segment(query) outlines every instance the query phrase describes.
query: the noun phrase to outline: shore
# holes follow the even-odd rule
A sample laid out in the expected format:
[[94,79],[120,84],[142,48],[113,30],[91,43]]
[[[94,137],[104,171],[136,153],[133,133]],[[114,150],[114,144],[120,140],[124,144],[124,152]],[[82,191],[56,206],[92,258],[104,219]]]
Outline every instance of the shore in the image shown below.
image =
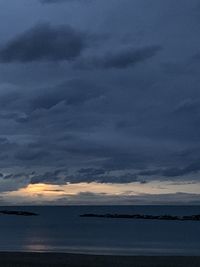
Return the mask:
[[117,256],[101,256],[77,254],[51,253],[30,253],[0,252],[0,267],[50,267],[58,266],[62,267],[66,266],[67,267],[200,267],[200,257],[186,256],[188,257],[180,256]]

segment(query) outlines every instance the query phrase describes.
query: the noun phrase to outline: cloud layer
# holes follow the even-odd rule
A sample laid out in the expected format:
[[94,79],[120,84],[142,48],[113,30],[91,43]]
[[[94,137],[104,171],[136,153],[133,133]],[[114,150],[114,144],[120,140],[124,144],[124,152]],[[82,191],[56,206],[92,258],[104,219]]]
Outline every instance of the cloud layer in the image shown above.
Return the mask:
[[149,59],[153,57],[161,50],[160,46],[149,46],[137,49],[128,47],[129,48],[124,48],[119,51],[113,53],[112,51],[102,56],[96,57],[89,59],[83,59],[80,63],[80,67],[92,69],[97,68],[108,69],[113,68],[122,69],[126,68],[130,66],[134,66],[139,63],[144,62]]
[[[130,0],[90,1],[89,5],[85,5],[86,1],[64,1],[69,3],[60,5],[61,1],[35,1],[29,5],[16,3],[11,6],[5,0],[0,3],[0,169],[0,200],[6,193],[7,199],[14,193],[13,201],[20,198],[21,189],[26,196],[23,200],[28,201],[29,188],[34,189],[38,185],[63,187],[67,185],[79,188],[80,184],[86,183],[88,188],[77,192],[73,199],[75,203],[88,200],[96,202],[103,200],[106,192],[95,190],[106,185],[114,188],[131,186],[137,189],[133,197],[128,190],[114,197],[111,193],[105,197],[105,201],[124,202],[136,200],[141,188],[146,188],[143,192],[144,198],[139,194],[140,201],[162,203],[166,200],[174,203],[188,201],[195,203],[199,188],[200,128],[199,53],[199,0],[182,0],[181,5],[172,0],[166,1],[155,0],[149,5],[146,0],[134,1]],[[60,196],[60,199],[49,199],[50,203],[68,201],[69,196]],[[39,195],[34,200],[41,199]]]
[[43,4],[57,4],[66,2],[70,2],[83,1],[83,2],[88,0],[41,0],[39,1]]
[[48,61],[61,61],[65,60],[69,61],[74,59],[80,55],[82,51],[85,47],[85,38],[83,34],[75,30],[69,26],[52,26],[49,24],[40,24],[14,38],[1,47],[0,52],[0,61],[5,63],[18,62]]

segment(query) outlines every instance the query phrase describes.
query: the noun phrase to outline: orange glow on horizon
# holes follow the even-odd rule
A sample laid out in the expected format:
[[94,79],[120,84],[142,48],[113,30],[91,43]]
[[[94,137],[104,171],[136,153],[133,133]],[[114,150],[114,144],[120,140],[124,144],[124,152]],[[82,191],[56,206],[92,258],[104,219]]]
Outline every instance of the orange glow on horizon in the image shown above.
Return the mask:
[[95,182],[89,183],[82,183],[72,184],[70,183],[62,185],[46,184],[41,183],[35,184],[29,184],[28,186],[15,191],[7,192],[3,194],[5,198],[16,200],[18,200],[22,202],[27,200],[31,202],[38,201],[42,203],[44,201],[52,201],[64,198],[68,199],[72,199],[80,194],[86,193],[97,194],[102,194],[106,196],[115,196],[120,198],[120,196],[131,196],[165,194],[169,194],[173,193],[180,192],[198,193],[200,189],[200,184],[186,185],[174,185],[169,183],[165,183],[157,181],[141,184],[137,182],[124,184],[99,183]]

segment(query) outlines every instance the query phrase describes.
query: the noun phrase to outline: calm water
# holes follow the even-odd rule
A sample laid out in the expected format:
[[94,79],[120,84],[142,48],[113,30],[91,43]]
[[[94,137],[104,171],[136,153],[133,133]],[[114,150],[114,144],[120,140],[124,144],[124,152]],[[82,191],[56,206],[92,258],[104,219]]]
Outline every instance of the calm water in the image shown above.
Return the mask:
[[132,213],[155,214],[187,215],[200,214],[200,207],[196,206],[189,207],[149,206],[100,206],[96,207],[92,206],[69,206],[65,207],[0,207],[0,209],[21,210],[33,211],[41,215],[33,217],[7,216],[0,216],[0,251],[34,251],[45,252],[43,251],[71,252],[115,254],[150,255],[168,254],[185,255],[200,255],[200,222],[186,221],[161,221],[117,219],[91,218],[82,218],[78,215],[85,213]]

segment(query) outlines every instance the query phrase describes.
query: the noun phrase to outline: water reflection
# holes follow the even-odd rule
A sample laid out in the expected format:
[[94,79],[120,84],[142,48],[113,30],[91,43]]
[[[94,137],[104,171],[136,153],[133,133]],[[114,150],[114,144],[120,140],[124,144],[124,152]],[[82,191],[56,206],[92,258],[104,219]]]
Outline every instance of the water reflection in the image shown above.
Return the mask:
[[28,232],[27,230],[26,233],[26,234],[23,247],[23,250],[28,251],[39,252],[43,252],[51,250],[51,240],[48,233],[44,231],[43,232],[43,228],[39,229],[38,227],[33,227],[35,228],[30,227]]

